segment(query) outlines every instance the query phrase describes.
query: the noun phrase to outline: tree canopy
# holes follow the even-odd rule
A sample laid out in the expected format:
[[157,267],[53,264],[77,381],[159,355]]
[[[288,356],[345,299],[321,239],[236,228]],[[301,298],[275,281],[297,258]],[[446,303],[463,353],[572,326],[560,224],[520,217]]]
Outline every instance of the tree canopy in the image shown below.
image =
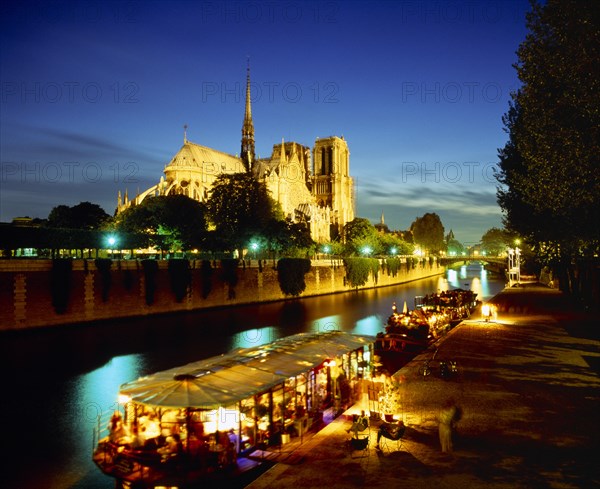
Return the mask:
[[506,250],[511,243],[511,236],[504,230],[493,227],[486,231],[481,238],[481,246],[488,254],[497,255]]
[[600,75],[600,10],[591,4],[574,0],[548,0],[544,5],[534,2],[527,18],[528,35],[518,50],[518,62],[515,66],[522,85],[512,96],[512,101],[503,120],[509,140],[499,152],[498,202],[503,210],[506,228],[519,234],[530,243],[540,258],[546,263],[559,268],[565,267],[575,257],[597,255],[600,241]]
[[368,219],[358,217],[345,224],[343,231],[344,240],[346,245],[346,253],[349,255],[355,254],[357,255],[364,254],[366,250],[371,250],[365,254],[380,254],[381,248],[378,232],[374,226]]
[[111,220],[111,216],[106,213],[99,205],[85,201],[71,207],[66,205],[60,205],[53,208],[49,214],[47,221],[47,226],[55,228],[88,229],[100,229],[107,225]]
[[445,248],[444,231],[444,227],[439,217],[436,213],[427,213],[421,217],[419,217],[412,223],[411,228],[415,244],[419,245],[423,250],[432,253],[437,253]]
[[117,230],[132,233],[146,234],[149,238],[150,243],[162,249],[187,250],[200,247],[206,235],[207,229],[205,205],[201,203],[182,195],[148,197],[139,205],[130,207],[117,216]]
[[260,182],[249,173],[238,173],[234,174],[222,174],[215,181],[206,204],[209,218],[222,243],[227,245],[231,249],[242,249],[247,247],[251,239],[256,236],[261,236],[271,221],[283,219],[278,205],[270,196],[265,184]]

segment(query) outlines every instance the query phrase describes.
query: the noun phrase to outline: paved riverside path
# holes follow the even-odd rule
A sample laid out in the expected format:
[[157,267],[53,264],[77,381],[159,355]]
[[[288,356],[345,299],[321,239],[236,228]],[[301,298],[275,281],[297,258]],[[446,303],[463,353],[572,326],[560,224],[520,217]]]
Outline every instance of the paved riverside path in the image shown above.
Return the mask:
[[[600,488],[600,371],[600,340],[592,318],[568,312],[568,306],[559,292],[542,286],[532,285],[527,287],[506,289],[493,300],[498,306],[498,317],[491,322],[477,321],[478,313],[455,328],[432,349],[416,358],[396,373],[403,381],[403,405],[401,415],[408,427],[400,451],[377,452],[372,445],[361,459],[347,447],[350,414],[364,406],[356,405],[294,451],[303,458],[301,463],[290,465],[278,463],[246,487],[252,489],[279,487],[324,488],[360,487],[389,489],[403,487],[414,489],[465,488]],[[454,434],[454,453],[441,453],[437,428],[437,415],[444,402],[452,397],[462,409],[463,415]],[[437,346],[437,358],[453,358],[459,362],[459,374],[456,380],[443,380],[433,375],[422,379],[417,372],[424,359],[431,356]],[[377,427],[374,422],[370,432],[371,440],[375,440]]]

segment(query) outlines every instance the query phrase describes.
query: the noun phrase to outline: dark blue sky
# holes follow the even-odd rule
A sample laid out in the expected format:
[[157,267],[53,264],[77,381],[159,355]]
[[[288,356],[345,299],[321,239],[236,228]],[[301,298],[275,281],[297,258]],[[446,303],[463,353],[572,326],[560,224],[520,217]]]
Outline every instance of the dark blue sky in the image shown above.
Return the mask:
[[501,225],[493,175],[498,150],[506,141],[501,119],[508,106],[509,92],[519,86],[513,66],[516,49],[525,36],[524,15],[528,8],[527,1],[304,2],[295,0],[279,2],[238,1],[54,2],[4,2],[1,8],[1,128],[0,222],[17,216],[46,217],[54,205],[92,201],[113,214],[118,190],[128,189],[130,196],[158,182],[164,167],[182,144],[184,123],[191,141],[234,154],[239,151],[243,114],[246,61],[250,56],[257,153],[265,157],[282,138],[312,146],[317,137],[342,134],[349,143],[351,172],[356,181],[357,215],[378,223],[382,212],[391,229],[407,229],[415,218],[427,212],[438,212],[445,227],[463,242],[476,242],[489,227]]

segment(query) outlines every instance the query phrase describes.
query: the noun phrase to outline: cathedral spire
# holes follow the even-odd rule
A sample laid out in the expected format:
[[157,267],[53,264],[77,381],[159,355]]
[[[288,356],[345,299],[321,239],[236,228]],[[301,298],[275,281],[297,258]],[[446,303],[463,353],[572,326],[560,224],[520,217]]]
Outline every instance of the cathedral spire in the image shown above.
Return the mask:
[[246,98],[244,119],[242,128],[241,155],[242,161],[247,171],[251,171],[252,166],[255,158],[255,148],[254,129],[251,111],[250,72],[250,67],[249,60],[248,58],[247,73]]

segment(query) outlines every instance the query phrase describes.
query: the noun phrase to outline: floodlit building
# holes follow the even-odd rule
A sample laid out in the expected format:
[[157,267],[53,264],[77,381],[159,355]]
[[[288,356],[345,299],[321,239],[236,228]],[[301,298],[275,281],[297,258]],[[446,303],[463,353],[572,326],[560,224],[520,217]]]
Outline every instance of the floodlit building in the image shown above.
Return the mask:
[[184,144],[164,169],[164,174],[156,185],[130,199],[127,193],[118,195],[117,212],[121,212],[131,206],[140,204],[148,196],[182,194],[201,202],[207,200],[212,186],[219,175],[246,172],[251,172],[258,180],[263,181],[274,199],[280,204],[285,216],[296,222],[303,222],[308,225],[313,239],[318,242],[327,242],[340,234],[345,224],[354,219],[354,185],[349,169],[349,148],[344,138],[335,136],[317,138],[313,149],[295,142],[283,142],[273,145],[272,155],[267,158],[256,158],[254,128],[251,109],[250,86],[250,71],[248,67],[247,76],[245,111],[243,123],[240,156],[230,154],[191,142],[184,132]]

